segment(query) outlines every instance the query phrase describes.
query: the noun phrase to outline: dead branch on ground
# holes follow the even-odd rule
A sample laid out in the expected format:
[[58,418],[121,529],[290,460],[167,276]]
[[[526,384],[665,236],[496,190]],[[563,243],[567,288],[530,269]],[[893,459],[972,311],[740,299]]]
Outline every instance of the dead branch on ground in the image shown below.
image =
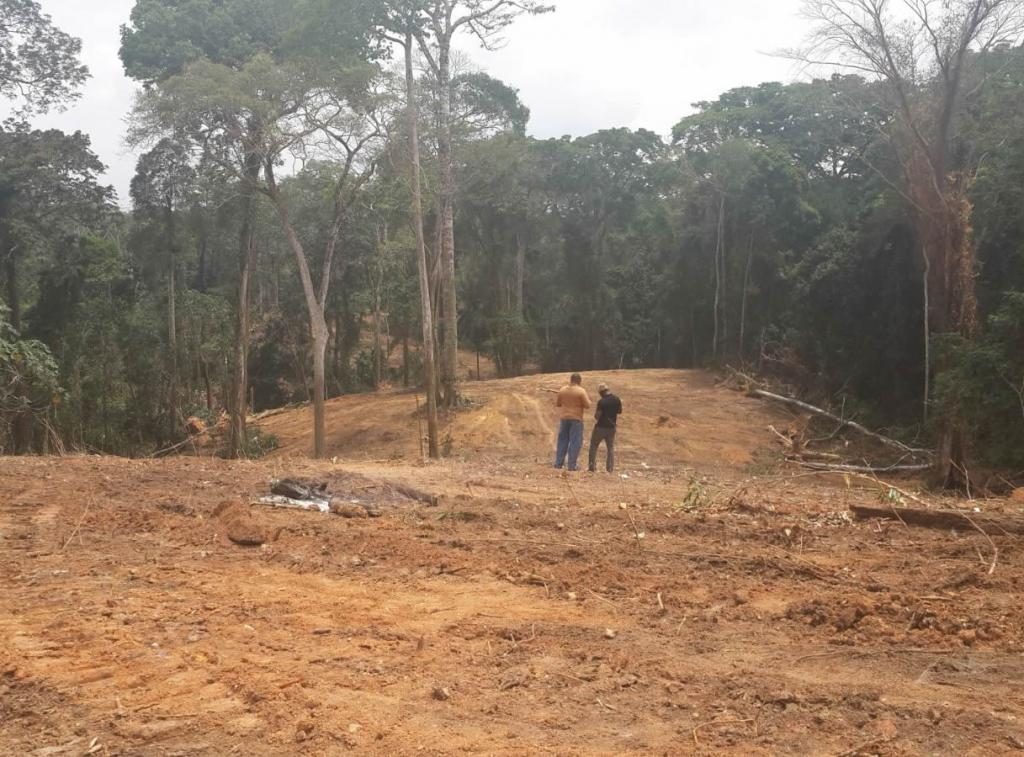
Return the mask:
[[850,428],[891,448],[896,449],[902,452],[931,457],[934,453],[930,450],[913,448],[899,441],[875,432],[854,421],[842,418],[830,412],[799,400],[759,389],[754,389],[748,394],[799,409],[830,420],[845,427]]

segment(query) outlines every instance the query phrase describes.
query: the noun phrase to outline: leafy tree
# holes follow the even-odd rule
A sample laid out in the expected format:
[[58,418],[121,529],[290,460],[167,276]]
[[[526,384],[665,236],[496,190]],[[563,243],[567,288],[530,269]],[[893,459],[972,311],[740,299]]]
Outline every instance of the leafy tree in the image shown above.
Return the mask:
[[162,226],[164,244],[166,245],[168,346],[171,382],[169,392],[170,421],[172,430],[184,419],[180,417],[178,402],[180,384],[179,369],[178,331],[176,309],[178,278],[177,272],[180,242],[177,226],[177,214],[189,205],[194,189],[196,174],[189,151],[183,144],[164,138],[154,148],[139,159],[136,174],[131,183],[131,194],[137,215],[143,218],[155,216]]
[[24,435],[24,418],[46,418],[51,408],[60,402],[62,390],[58,382],[58,370],[51,351],[39,341],[23,338],[0,313],[0,424],[3,424],[6,438],[11,440],[12,451],[17,454],[29,451],[30,439]]
[[[236,73],[256,55],[279,55],[287,44],[287,32],[294,28],[295,10],[273,0],[226,0],[138,0],[133,8],[129,25],[122,27],[120,56],[128,76],[143,83],[154,97],[171,78],[185,76],[189,64],[205,62]],[[239,152],[245,180],[240,183],[243,220],[238,235],[236,314],[236,336],[234,348],[234,373],[231,407],[232,421],[229,454],[237,458],[246,446],[246,419],[248,407],[248,352],[250,333],[250,288],[255,259],[256,182],[261,168],[260,157],[256,150],[262,135],[262,123],[254,117],[237,124],[224,144],[218,145],[218,151],[233,150]],[[141,141],[164,134],[164,124],[150,122],[141,126],[135,138]],[[195,140],[205,124],[192,121],[179,128],[185,137]]]
[[[895,115],[894,128],[889,131],[903,174],[903,194],[915,212],[922,261],[924,266],[926,375],[925,398],[929,399],[931,333],[957,333],[969,341],[977,335],[979,324],[975,281],[976,253],[970,225],[971,206],[967,193],[973,166],[958,164],[955,152],[959,113],[972,54],[1019,42],[1024,29],[1024,5],[1014,0],[916,0],[905,3],[911,19],[901,21],[887,0],[807,0],[804,11],[818,26],[807,49],[797,55],[807,61],[833,63],[867,72],[883,81]],[[955,417],[946,413],[937,472],[949,487],[965,486],[965,431]]]
[[0,97],[17,102],[23,113],[42,112],[77,98],[79,88],[89,76],[88,69],[79,62],[81,41],[58,29],[36,0],[0,0]]
[[465,32],[476,38],[484,49],[490,49],[499,41],[502,33],[522,14],[534,15],[548,12],[554,9],[535,0],[414,0],[406,4],[415,14],[407,29],[416,39],[436,84],[437,92],[437,156],[440,178],[438,215],[440,219],[440,271],[442,310],[440,319],[441,345],[441,385],[445,404],[450,407],[455,404],[457,396],[458,315],[455,262],[455,207],[456,187],[453,152],[453,116],[454,82],[452,71],[452,45],[458,33]]
[[114,190],[99,185],[96,178],[105,168],[91,150],[89,138],[78,131],[71,135],[55,130],[34,130],[22,122],[7,122],[0,132],[0,254],[4,261],[4,273],[11,326],[18,332],[22,327],[22,285],[18,269],[32,251],[39,253],[68,235],[74,235],[107,215]]

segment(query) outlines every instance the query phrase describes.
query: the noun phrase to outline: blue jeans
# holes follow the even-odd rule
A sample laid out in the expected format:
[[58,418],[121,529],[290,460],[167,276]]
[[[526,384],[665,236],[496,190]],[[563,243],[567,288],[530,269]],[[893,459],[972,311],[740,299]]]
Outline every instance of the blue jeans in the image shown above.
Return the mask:
[[558,435],[555,468],[561,469],[565,463],[568,453],[568,470],[573,471],[578,470],[578,458],[583,444],[583,421],[562,419],[560,423]]

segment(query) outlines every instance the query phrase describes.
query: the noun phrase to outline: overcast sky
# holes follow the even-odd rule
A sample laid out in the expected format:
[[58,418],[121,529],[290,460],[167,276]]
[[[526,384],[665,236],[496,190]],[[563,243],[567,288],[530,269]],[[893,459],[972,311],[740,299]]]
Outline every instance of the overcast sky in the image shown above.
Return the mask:
[[[730,88],[773,80],[790,82],[797,74],[791,63],[771,56],[772,51],[797,45],[807,32],[798,12],[802,0],[550,0],[557,5],[556,13],[520,20],[508,31],[504,49],[487,53],[466,42],[464,47],[477,65],[520,90],[521,98],[532,110],[530,133],[538,137],[578,136],[609,127],[647,128],[664,134],[700,100],[711,99]],[[120,25],[127,22],[134,0],[40,0],[43,8],[63,30],[83,39],[83,59],[93,73],[82,98],[69,111],[35,119],[35,125],[89,133],[95,151],[109,167],[107,182],[114,184],[124,204],[137,157],[124,147],[125,117],[130,108],[135,85],[124,77],[118,54]]]

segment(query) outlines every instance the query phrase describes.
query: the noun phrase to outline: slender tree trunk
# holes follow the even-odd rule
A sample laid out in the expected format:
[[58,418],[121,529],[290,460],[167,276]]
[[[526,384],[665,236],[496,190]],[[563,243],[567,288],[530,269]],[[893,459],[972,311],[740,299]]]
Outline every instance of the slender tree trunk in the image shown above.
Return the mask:
[[930,306],[930,288],[929,284],[930,276],[930,262],[926,247],[922,244],[922,255],[924,266],[922,281],[923,307],[923,336],[924,358],[923,381],[922,421],[926,426],[929,419],[932,362],[931,353]]
[[715,284],[714,301],[714,327],[712,347],[712,355],[717,359],[719,352],[719,346],[721,334],[721,304],[723,287],[721,259],[723,247],[723,242],[725,207],[725,195],[723,192],[720,198],[714,259],[715,274],[714,279]]
[[170,419],[169,426],[170,437],[172,441],[177,435],[179,427],[179,407],[178,403],[180,386],[176,308],[176,263],[175,218],[172,206],[167,206],[166,211],[166,229],[168,246],[168,305],[167,312],[168,344],[170,368],[170,384],[169,407]]
[[[381,338],[382,328],[381,299],[381,292],[383,285],[383,273],[378,260],[378,269],[375,273],[373,288],[374,308],[373,322],[374,332],[373,358],[374,362],[374,385],[375,389],[380,387],[382,380],[382,361]],[[378,257],[380,252],[383,241],[380,231],[378,229]]]
[[407,388],[410,384],[409,359],[409,344],[408,335],[404,335],[402,341],[403,376],[403,386]]
[[233,363],[233,395],[230,402],[231,424],[228,455],[235,460],[242,456],[248,444],[246,423],[248,411],[248,376],[247,369],[250,323],[250,279],[256,261],[255,231],[256,197],[254,187],[259,175],[260,165],[258,155],[249,155],[246,167],[248,179],[243,189],[243,220],[239,238],[239,271],[235,339]]
[[445,406],[451,408],[457,404],[458,394],[457,380],[458,364],[458,324],[455,262],[454,207],[455,184],[452,153],[451,108],[450,37],[439,40],[438,54],[440,110],[438,145],[438,160],[441,176],[441,283],[443,310],[441,321],[443,351],[441,357],[441,379]]
[[206,408],[212,419],[215,408],[214,403],[214,396],[210,374],[209,363],[203,359],[202,364],[202,375],[205,387],[206,403]]
[[205,294],[207,290],[207,280],[208,232],[205,219],[200,221],[199,238],[197,284],[198,291]]
[[314,422],[314,437],[313,454],[316,459],[323,459],[326,455],[326,411],[325,362],[329,333],[326,322],[321,312],[318,317],[311,313],[311,318],[313,322],[311,330],[313,355],[313,400]]
[[314,436],[313,457],[320,460],[326,456],[325,405],[326,395],[325,368],[326,350],[330,332],[327,326],[325,315],[325,302],[317,298],[303,247],[292,224],[283,199],[275,189],[271,196],[278,213],[284,231],[295,258],[304,292],[309,320],[313,356],[313,380]]
[[336,313],[334,317],[334,321],[333,358],[332,362],[335,384],[339,389],[343,393],[347,379],[345,367],[345,353],[343,345],[343,331],[341,315]]
[[437,374],[434,358],[434,329],[431,299],[431,290],[424,233],[418,124],[419,118],[412,58],[413,43],[411,34],[407,34],[405,42],[405,64],[411,180],[412,188],[412,212],[417,254],[417,261],[421,301],[421,314],[423,341],[423,365],[427,411],[428,443],[428,454],[431,459],[440,459],[438,438],[437,399]]
[[170,390],[169,401],[170,423],[170,437],[173,441],[179,427],[179,410],[178,399],[180,383],[176,318],[176,276],[173,253],[168,278],[168,344],[170,367]]
[[749,286],[753,257],[753,253],[754,235],[752,230],[751,232],[745,269],[741,302],[741,309],[739,329],[739,355],[742,360],[745,353],[745,342],[746,320]]
[[727,242],[729,238],[725,213],[722,217],[720,262],[721,268],[721,296],[720,300],[721,314],[720,352],[724,354],[728,351],[729,339],[729,272],[727,251],[728,249]]
[[521,232],[516,233],[516,257],[515,280],[515,302],[516,312],[521,319],[525,319],[525,272],[527,247],[525,235]]
[[16,252],[11,249],[4,249],[4,260],[7,295],[7,304],[9,311],[9,321],[14,330],[20,333],[22,325],[18,282],[17,259]]

